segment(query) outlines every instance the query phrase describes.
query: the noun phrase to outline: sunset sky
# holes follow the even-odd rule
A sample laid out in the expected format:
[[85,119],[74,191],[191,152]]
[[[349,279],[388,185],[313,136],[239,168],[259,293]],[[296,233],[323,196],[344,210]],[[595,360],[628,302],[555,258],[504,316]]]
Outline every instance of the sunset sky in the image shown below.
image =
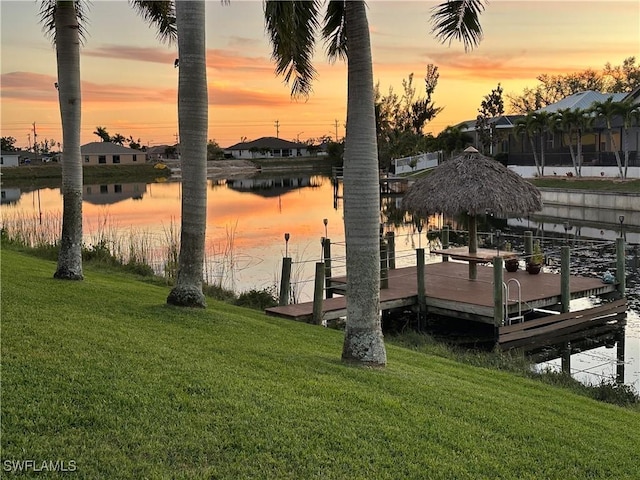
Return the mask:
[[[536,75],[574,72],[588,68],[601,69],[607,61],[617,66],[628,56],[640,56],[640,7],[638,1],[491,1],[481,19],[485,37],[479,48],[466,54],[461,44],[441,45],[430,34],[430,10],[436,2],[368,1],[375,78],[385,93],[392,84],[399,93],[401,81],[413,71],[418,92],[423,92],[423,79],[427,63],[439,67],[440,79],[434,95],[435,104],[445,109],[425,130],[436,134],[446,126],[475,117],[483,97],[500,82],[506,93],[520,93],[525,86],[536,86]],[[335,134],[338,120],[338,137],[344,136],[346,96],[346,67],[344,63],[329,64],[324,55],[324,45],[319,41],[315,59],[319,74],[308,101],[291,101],[288,88],[275,74],[265,33],[262,2],[233,0],[226,7],[216,0],[207,3],[207,27],[209,102],[209,136],[225,148],[241,140],[276,135],[275,121],[280,121],[279,137],[294,140]],[[95,128],[103,125],[110,132],[141,139],[144,145],[174,144],[178,130],[176,106],[177,69],[173,66],[178,47],[164,45],[125,1],[92,1],[86,39],[81,54],[82,94],[82,143],[96,141]],[[18,147],[25,147],[35,121],[39,140],[46,138],[62,139],[57,96],[55,51],[38,22],[39,1],[0,1],[1,31],[1,136],[15,136]]]

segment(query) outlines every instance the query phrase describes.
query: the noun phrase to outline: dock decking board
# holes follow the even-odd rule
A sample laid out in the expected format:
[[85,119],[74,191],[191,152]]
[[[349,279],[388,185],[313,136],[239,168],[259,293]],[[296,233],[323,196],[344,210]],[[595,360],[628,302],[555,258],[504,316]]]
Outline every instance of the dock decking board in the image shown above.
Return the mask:
[[[470,318],[487,323],[493,323],[493,267],[479,265],[477,280],[468,280],[468,264],[458,262],[442,262],[425,265],[425,278],[426,300],[428,310],[438,313],[460,318]],[[504,270],[504,282],[514,277],[521,283],[523,311],[551,306],[560,302],[560,275],[542,272],[534,276],[521,269],[512,273]],[[389,270],[389,288],[380,291],[381,310],[417,304],[417,289],[416,266]],[[572,299],[604,294],[615,290],[615,285],[605,284],[599,279],[586,277],[570,276],[570,290]],[[312,316],[313,302],[268,308],[266,314],[299,320],[309,320]],[[343,296],[323,300],[323,318],[327,320],[346,315],[346,300]],[[330,283],[338,289],[346,286],[346,277],[333,277]],[[509,301],[509,315],[517,313],[517,305],[515,301]],[[510,299],[514,298],[516,292],[511,292]]]

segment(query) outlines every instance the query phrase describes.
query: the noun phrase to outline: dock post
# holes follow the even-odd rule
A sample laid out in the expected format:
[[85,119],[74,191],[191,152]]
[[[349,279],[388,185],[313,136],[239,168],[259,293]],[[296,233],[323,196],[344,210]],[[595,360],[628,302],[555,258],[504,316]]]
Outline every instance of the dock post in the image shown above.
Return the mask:
[[[477,225],[475,217],[468,216],[469,250],[469,254],[472,255],[477,253]],[[468,268],[469,274],[469,279],[473,280],[477,280],[477,261],[469,260]]]
[[617,347],[616,378],[616,382],[620,384],[624,384],[625,364],[625,322],[619,329],[617,335]]
[[570,246],[562,246],[561,249],[561,305],[562,313],[566,313],[569,312],[570,296]]
[[317,262],[315,270],[314,296],[313,303],[313,323],[319,325],[322,323],[322,319],[323,315],[322,311],[323,307],[323,296],[324,276],[324,272],[325,266],[323,262]]
[[332,266],[331,259],[331,242],[329,238],[324,238],[323,243],[323,252],[324,270],[326,298],[333,298],[333,293],[331,287]]
[[524,234],[524,246],[525,258],[525,262],[529,262],[531,258],[531,256],[533,252],[533,232],[531,231],[525,231]]
[[386,243],[382,237],[380,237],[380,289],[389,289],[388,276],[388,268],[387,247]]
[[561,369],[563,374],[570,375],[571,371],[571,351],[572,351],[570,342],[566,342],[562,350],[561,355]]
[[[442,228],[442,248],[444,249],[448,249],[449,247],[449,225],[444,225]],[[445,262],[449,260],[449,256],[447,255],[443,255],[442,257],[442,261]]]
[[504,310],[504,294],[503,287],[504,277],[503,272],[504,264],[502,257],[497,256],[493,258],[494,288],[494,325],[496,328],[502,325],[504,321],[506,313]]
[[386,233],[387,246],[388,250],[388,265],[389,269],[396,269],[395,248],[395,233],[391,231]]
[[416,249],[417,261],[417,283],[418,305],[419,309],[418,326],[418,330],[420,332],[426,310],[425,273],[425,252],[423,248]]
[[282,269],[281,278],[279,299],[278,306],[284,306],[289,304],[290,281],[292,260],[291,257],[283,257]]
[[625,241],[623,237],[618,237],[616,240],[616,279],[618,283],[617,289],[621,296],[625,296],[626,285],[625,262]]

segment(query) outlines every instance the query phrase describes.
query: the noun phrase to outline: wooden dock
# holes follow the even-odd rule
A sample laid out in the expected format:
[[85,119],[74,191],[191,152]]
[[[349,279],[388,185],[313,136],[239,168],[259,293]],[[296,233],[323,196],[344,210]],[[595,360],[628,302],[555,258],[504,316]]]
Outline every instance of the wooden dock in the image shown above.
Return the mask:
[[[468,264],[456,262],[429,263],[425,267],[426,308],[429,313],[479,322],[494,324],[493,273],[493,267],[480,265],[476,280],[468,280]],[[512,285],[509,293],[508,310],[509,317],[517,316],[519,310],[528,311],[535,309],[552,307],[561,302],[561,275],[542,272],[536,275],[532,275],[521,269],[513,273],[504,271],[504,282],[508,283],[511,279],[515,279],[521,284],[520,305],[518,305],[518,295]],[[389,288],[380,291],[380,307],[382,311],[403,307],[417,306],[418,300],[416,266],[388,270]],[[570,276],[570,298],[573,299],[607,294],[616,290],[616,285],[603,283],[600,279],[576,276]],[[301,321],[311,321],[313,313],[313,302],[304,303],[268,308],[266,314]],[[346,315],[346,297],[336,297],[323,300],[323,320],[332,320]],[[344,293],[346,285],[346,277],[333,277],[330,282],[335,292]]]

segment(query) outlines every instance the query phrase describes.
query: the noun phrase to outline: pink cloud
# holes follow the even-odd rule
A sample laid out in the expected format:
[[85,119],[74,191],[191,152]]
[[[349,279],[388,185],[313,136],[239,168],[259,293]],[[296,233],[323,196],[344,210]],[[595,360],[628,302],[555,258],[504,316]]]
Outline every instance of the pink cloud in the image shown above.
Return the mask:
[[[139,103],[143,102],[164,103],[177,101],[177,93],[175,88],[157,89],[127,85],[109,84],[101,84],[93,82],[82,82],[82,99],[85,104],[92,103]],[[0,79],[2,86],[1,96],[27,102],[52,102],[57,103],[57,94],[54,85],[57,79],[53,76],[24,72],[13,72],[1,75]],[[290,104],[290,99],[285,95],[275,95],[243,88],[209,86],[209,105],[232,106],[277,107]]]
[[[207,52],[207,67],[213,69],[227,72],[231,71],[244,73],[249,72],[261,73],[274,71],[273,63],[266,57],[240,55],[236,50],[210,49]],[[140,61],[169,65],[173,65],[174,61],[178,56],[177,49],[170,51],[160,48],[143,47],[112,45],[107,45],[99,48],[85,50],[83,54],[88,56],[95,57]],[[242,39],[237,38],[237,42],[242,43]]]

